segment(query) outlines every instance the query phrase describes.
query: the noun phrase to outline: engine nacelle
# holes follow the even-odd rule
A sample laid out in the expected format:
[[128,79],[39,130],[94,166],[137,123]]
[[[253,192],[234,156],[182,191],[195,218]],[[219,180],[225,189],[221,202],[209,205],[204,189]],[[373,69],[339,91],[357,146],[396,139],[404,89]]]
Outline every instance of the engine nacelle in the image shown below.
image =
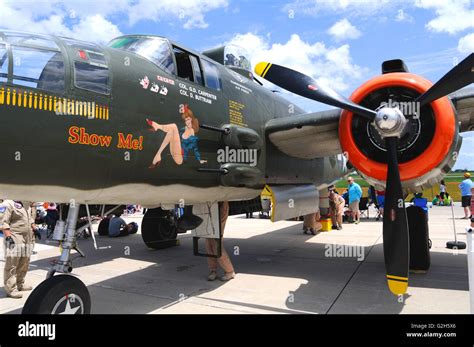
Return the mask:
[[[448,97],[444,97],[420,108],[414,100],[432,86],[431,82],[417,75],[409,73],[387,73],[369,80],[357,89],[351,96],[352,101],[370,109],[376,109],[385,103],[392,107],[399,107],[407,118],[408,122],[399,140],[398,153],[399,168],[402,185],[405,190],[415,192],[437,184],[445,174],[449,172],[455,163],[463,139],[459,134],[457,116],[454,108]],[[385,142],[370,121],[362,117],[354,116],[352,112],[342,111],[339,127],[339,137],[342,149],[348,160],[361,175],[371,184],[380,189],[385,186],[387,171]]]

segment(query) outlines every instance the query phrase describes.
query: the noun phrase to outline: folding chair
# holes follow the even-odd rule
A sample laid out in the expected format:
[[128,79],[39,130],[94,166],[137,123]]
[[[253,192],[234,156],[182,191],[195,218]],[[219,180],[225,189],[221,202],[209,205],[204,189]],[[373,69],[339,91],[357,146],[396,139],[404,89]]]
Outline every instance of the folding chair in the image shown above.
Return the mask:
[[359,202],[359,206],[360,214],[361,217],[365,215],[366,215],[367,220],[369,217],[369,198],[367,197],[362,197]]

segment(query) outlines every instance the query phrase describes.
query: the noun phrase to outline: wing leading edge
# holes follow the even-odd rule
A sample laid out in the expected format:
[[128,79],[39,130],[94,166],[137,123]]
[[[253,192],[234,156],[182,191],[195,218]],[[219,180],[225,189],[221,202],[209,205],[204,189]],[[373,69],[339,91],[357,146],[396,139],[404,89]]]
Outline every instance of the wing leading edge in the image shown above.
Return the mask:
[[273,119],[267,122],[265,127],[266,133],[271,142],[281,151],[290,156],[302,159],[312,159],[325,157],[342,153],[338,135],[339,119],[341,111],[339,108],[330,110],[293,116]]

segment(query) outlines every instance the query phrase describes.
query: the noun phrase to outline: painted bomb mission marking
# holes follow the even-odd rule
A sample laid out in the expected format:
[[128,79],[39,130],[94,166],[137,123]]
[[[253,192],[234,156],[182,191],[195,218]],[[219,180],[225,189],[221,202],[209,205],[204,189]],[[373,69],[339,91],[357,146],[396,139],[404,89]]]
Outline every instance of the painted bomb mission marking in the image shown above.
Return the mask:
[[109,120],[109,107],[103,105],[99,105],[94,102],[86,102],[39,93],[13,88],[0,87],[0,105],[53,112],[58,115],[65,115],[86,117],[89,119]]

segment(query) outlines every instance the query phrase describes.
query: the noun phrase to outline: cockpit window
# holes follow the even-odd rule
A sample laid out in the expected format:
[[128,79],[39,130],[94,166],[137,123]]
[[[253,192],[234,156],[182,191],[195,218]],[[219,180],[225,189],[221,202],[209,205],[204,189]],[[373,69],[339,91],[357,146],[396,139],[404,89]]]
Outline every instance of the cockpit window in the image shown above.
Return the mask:
[[211,88],[216,90],[220,90],[222,89],[222,85],[221,80],[219,75],[219,71],[216,65],[203,59],[202,62],[204,70],[204,74],[207,88]]
[[108,68],[95,65],[85,62],[75,61],[74,65],[75,75],[75,86],[79,88],[85,89],[94,92],[104,94],[109,94],[109,75]]
[[8,52],[5,45],[1,44],[0,45],[0,82],[7,82],[8,78]]
[[125,36],[127,37],[122,37],[112,40],[108,45],[109,47],[129,51],[144,57],[152,62],[170,74],[175,74],[176,71],[171,50],[167,40],[157,37],[145,37]]
[[251,72],[252,70],[250,61],[247,57],[249,56],[248,52],[244,49],[240,47],[232,45],[226,45],[224,52],[224,65],[231,67],[237,67]]
[[106,60],[101,48],[95,44],[69,39],[63,39],[63,42],[75,50],[75,54],[74,59],[87,59],[93,62],[100,64],[107,64]]
[[64,64],[62,55],[59,51],[47,50],[13,45],[12,47],[13,63],[13,73],[12,80],[14,84],[35,88],[47,90],[53,92],[63,92],[65,87],[64,74]]
[[109,81],[109,71],[107,61],[101,48],[93,44],[67,39],[62,40],[74,50],[74,84],[76,87],[97,93],[108,95],[110,94]]

